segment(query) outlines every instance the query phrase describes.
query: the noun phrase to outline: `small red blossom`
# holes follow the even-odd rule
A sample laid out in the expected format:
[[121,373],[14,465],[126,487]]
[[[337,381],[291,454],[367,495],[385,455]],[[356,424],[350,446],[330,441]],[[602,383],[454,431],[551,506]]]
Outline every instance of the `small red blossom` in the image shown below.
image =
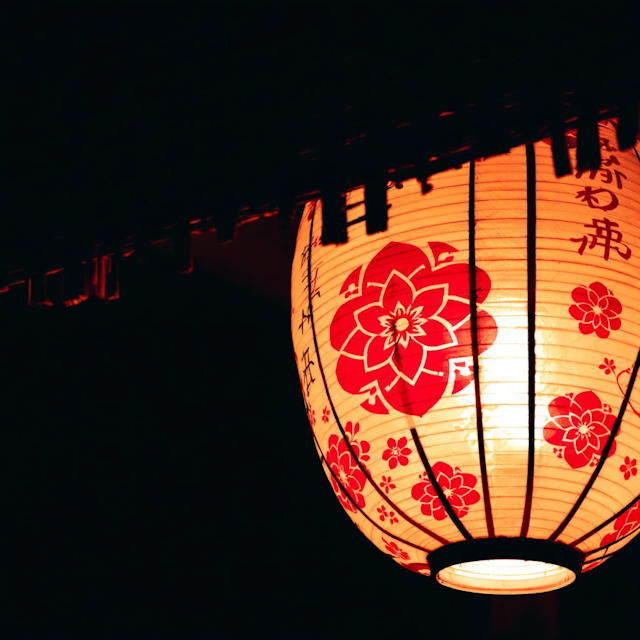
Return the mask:
[[637,470],[636,466],[637,460],[635,459],[631,460],[629,456],[626,456],[624,462],[619,469],[624,475],[624,480],[629,480],[631,476],[637,476]]
[[[571,468],[576,469],[588,465],[593,466],[597,464],[609,438],[615,421],[610,406],[603,403],[593,391],[586,391],[576,394],[571,393],[554,399],[549,405],[550,421],[544,426],[543,435],[548,443],[554,446],[554,451],[559,458],[564,458]],[[614,455],[616,448],[616,443],[614,439],[608,455]]]
[[389,513],[389,520],[390,524],[394,524],[398,522],[398,518],[396,516],[395,512],[391,511]]
[[406,562],[410,560],[410,556],[393,541],[387,541],[383,536],[382,539],[385,544],[386,549],[393,557]]
[[329,422],[330,412],[327,406],[323,410],[322,421],[326,423],[328,423]]
[[604,536],[599,546],[604,547],[608,546],[635,530],[640,523],[640,502],[636,502],[633,506],[618,517],[614,524],[614,531]]
[[383,488],[387,494],[392,490],[396,488],[396,485],[392,483],[392,478],[390,477],[382,476],[382,480],[380,483],[381,488]]
[[604,363],[599,365],[599,369],[604,370],[605,374],[607,375],[615,372],[616,368],[615,364],[613,359],[604,358]]
[[[464,517],[469,511],[470,506],[479,502],[480,494],[473,489],[477,483],[477,479],[474,475],[462,472],[458,467],[454,468],[443,462],[436,462],[432,468],[437,482],[452,508],[459,518]],[[439,521],[444,520],[447,516],[444,506],[437,494],[435,489],[426,475],[422,474],[418,483],[412,487],[411,496],[421,503],[421,511],[423,515],[432,516]]]
[[309,417],[309,420],[311,424],[311,426],[315,426],[316,422],[315,414],[315,410],[311,409],[310,409],[308,413]]
[[407,445],[407,437],[402,437],[396,441],[394,438],[389,438],[387,442],[388,449],[383,452],[382,459],[388,462],[390,469],[395,469],[398,464],[405,466],[408,464],[409,460],[408,456],[413,452]]
[[380,515],[380,520],[384,522],[387,516],[388,518],[389,514],[386,509],[386,506],[382,505],[384,506],[379,507],[377,510]]
[[579,321],[579,329],[582,334],[590,334],[595,332],[597,336],[604,339],[608,337],[611,331],[620,329],[621,325],[620,314],[623,310],[620,302],[606,286],[599,282],[594,282],[587,286],[578,286],[572,292],[572,298],[576,304],[569,307],[570,316]]

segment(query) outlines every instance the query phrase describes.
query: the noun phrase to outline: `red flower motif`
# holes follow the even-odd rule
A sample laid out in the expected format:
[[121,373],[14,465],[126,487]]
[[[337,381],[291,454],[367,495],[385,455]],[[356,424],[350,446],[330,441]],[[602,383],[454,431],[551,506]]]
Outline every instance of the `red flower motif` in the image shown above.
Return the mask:
[[604,339],[608,337],[611,331],[620,329],[621,323],[619,316],[622,311],[622,305],[609,289],[599,282],[593,282],[589,287],[579,286],[572,291],[572,298],[576,304],[569,307],[570,316],[579,321],[579,329],[582,334],[589,334],[595,332],[597,336]]
[[387,495],[391,490],[396,489],[396,485],[392,483],[392,481],[391,477],[388,477],[382,476],[382,480],[380,483],[380,487],[384,489]]
[[640,502],[636,502],[633,506],[617,518],[614,524],[614,532],[608,534],[604,536],[601,542],[601,547],[605,547],[610,545],[634,530],[640,523]]
[[624,473],[624,479],[629,480],[631,476],[636,476],[637,472],[636,463],[637,463],[636,459],[630,460],[629,456],[625,456],[624,464],[621,465],[619,470]]
[[329,422],[330,412],[328,408],[326,406],[323,410],[322,421],[326,423],[328,423]]
[[[586,391],[575,395],[571,393],[554,399],[549,405],[550,420],[544,427],[543,434],[546,441],[554,447],[554,451],[560,458],[564,458],[573,469],[580,468],[588,464],[595,466],[598,462],[610,435],[615,419],[611,412],[611,407],[603,403],[593,391]],[[616,449],[615,439],[608,455],[613,455]]]
[[314,410],[310,408],[308,412],[308,415],[311,426],[315,426],[316,422],[315,414],[315,410]]
[[[479,502],[480,496],[478,492],[474,490],[477,480],[474,475],[462,472],[458,467],[454,468],[443,462],[438,462],[433,465],[432,469],[438,483],[454,511],[460,519],[469,512],[470,506]],[[422,473],[420,477],[421,481],[412,487],[411,496],[421,503],[421,511],[423,515],[432,516],[439,521],[444,520],[447,516],[446,511],[433,486],[426,475]]]
[[610,373],[614,373],[616,369],[616,367],[613,359],[604,358],[604,363],[599,365],[599,369],[604,370],[605,374],[605,375],[609,375]]
[[385,549],[395,558],[405,561],[410,561],[410,556],[393,541],[387,541],[383,536],[382,539],[385,544]]
[[[364,508],[365,504],[363,493],[366,482],[366,477],[350,450],[346,440],[333,433],[329,438],[327,451],[325,456],[326,462],[332,472],[331,481],[335,492],[343,507],[348,511],[357,513],[357,507]],[[365,442],[350,441],[354,454],[362,460],[363,458],[359,455],[364,448],[369,451],[369,444]]]
[[395,512],[391,511],[389,512],[390,524],[394,524],[398,522],[398,518],[396,516]]
[[395,469],[397,465],[406,466],[409,461],[408,456],[412,453],[411,449],[407,447],[407,437],[402,437],[397,441],[393,438],[389,438],[387,442],[388,449],[383,452],[382,458],[384,461],[388,461],[390,469]]
[[356,437],[360,429],[359,423],[353,423],[349,421],[346,424],[345,429],[346,437],[350,444],[358,460],[364,462],[369,461],[370,457],[368,454],[370,447],[369,443],[364,441],[360,442]]
[[386,506],[382,505],[384,506],[379,507],[377,510],[380,515],[380,520],[384,522],[385,518],[389,516],[389,514],[386,510]]
[[[361,406],[374,413],[388,413],[390,408],[410,415],[423,416],[446,392],[454,394],[465,388],[472,380],[469,292],[469,265],[453,261],[458,250],[446,244],[437,242],[428,243],[427,253],[410,244],[391,242],[378,253],[364,269],[361,265],[349,275],[340,291],[346,299],[334,316],[330,330],[331,345],[340,353],[337,365],[337,377],[344,390],[352,394],[370,393],[370,397]],[[484,352],[495,340],[498,331],[492,317],[480,309],[478,316],[480,353]],[[476,269],[478,303],[485,301],[490,289],[490,279],[483,270]]]

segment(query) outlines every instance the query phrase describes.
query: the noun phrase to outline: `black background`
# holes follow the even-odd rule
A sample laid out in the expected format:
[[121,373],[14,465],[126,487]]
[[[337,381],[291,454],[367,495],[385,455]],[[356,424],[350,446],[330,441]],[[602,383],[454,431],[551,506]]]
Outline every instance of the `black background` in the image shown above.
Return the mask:
[[[242,227],[231,245],[216,245],[214,233],[195,237],[196,270],[187,276],[173,274],[167,248],[160,247],[147,265],[128,258],[122,268],[121,299],[104,306],[90,301],[74,308],[27,308],[24,285],[0,296],[0,429],[0,626],[4,637],[136,638],[141,637],[502,637],[498,631],[512,622],[511,637],[550,638],[555,623],[558,637],[632,637],[637,626],[638,558],[637,544],[558,594],[524,599],[486,597],[450,591],[397,566],[366,541],[343,512],[323,474],[311,440],[293,360],[287,292],[294,233],[282,234],[273,218]],[[126,217],[166,174],[145,170],[150,147],[184,178],[187,155],[196,168],[198,129],[189,129],[193,96],[185,87],[202,87],[206,95],[198,111],[201,123],[221,118],[216,104],[236,105],[216,89],[217,73],[234,74],[236,59],[223,56],[232,35],[236,52],[260,32],[261,46],[277,48],[248,11],[245,33],[240,10],[222,25],[213,9],[182,18],[203,37],[195,41],[150,3],[132,18],[103,8],[99,14],[75,7],[23,10],[15,27],[8,21],[4,74],[12,90],[7,109],[9,155],[5,156],[5,213],[23,227],[81,224],[89,216]],[[136,86],[143,58],[148,70],[160,69],[157,94],[115,89]],[[222,56],[213,67],[195,63],[198,49]],[[272,23],[284,34],[286,19],[280,11]],[[205,17],[215,26],[208,41]],[[239,92],[246,85],[239,75],[234,82]],[[185,79],[189,68],[198,71],[188,84]],[[86,157],[96,160],[87,173]]]

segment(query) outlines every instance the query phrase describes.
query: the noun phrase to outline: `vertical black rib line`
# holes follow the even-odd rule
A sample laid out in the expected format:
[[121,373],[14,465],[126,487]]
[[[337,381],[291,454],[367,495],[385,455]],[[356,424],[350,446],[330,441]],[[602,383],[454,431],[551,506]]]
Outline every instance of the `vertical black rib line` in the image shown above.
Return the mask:
[[312,430],[312,436],[319,452],[321,462],[326,465],[327,469],[332,477],[347,497],[352,505],[360,512],[362,516],[376,528],[383,533],[406,545],[428,554],[430,551],[423,547],[402,538],[386,530],[365,513],[354,501],[352,497],[328,464],[317,439]]
[[536,175],[535,152],[532,144],[527,144],[526,149],[527,189],[527,268],[528,290],[528,361],[529,365],[528,380],[528,426],[529,436],[528,443],[527,480],[523,518],[520,536],[526,538],[530,523],[534,477],[535,453],[535,375],[536,371],[535,348],[536,279]]
[[640,352],[639,350],[622,404],[610,435],[589,481],[584,488],[576,502],[565,518],[552,535],[548,539],[552,541],[556,540],[569,523],[583,502],[598,476],[606,461],[618,432],[631,396],[640,365]]
[[475,161],[470,162],[468,223],[469,229],[469,279],[472,345],[474,383],[479,461],[484,501],[484,505],[488,536],[491,538],[495,537],[495,533],[489,492],[483,426],[483,417],[480,393],[479,358],[477,291],[475,234]]
[[307,265],[307,291],[310,323],[312,331],[315,352],[318,368],[320,372],[327,398],[337,425],[349,451],[367,480],[379,495],[398,515],[418,529],[442,544],[447,544],[450,542],[414,520],[402,509],[390,499],[372,478],[370,472],[354,452],[353,448],[345,433],[331,396],[320,356],[313,311],[313,296],[311,291],[312,281],[311,265],[313,228],[315,217],[315,207],[310,226]]
[[438,482],[429,463],[418,436],[415,428],[411,428],[410,431],[415,445],[428,477],[436,493],[447,513],[460,532],[466,540],[472,540],[473,538],[451,506],[448,500]]

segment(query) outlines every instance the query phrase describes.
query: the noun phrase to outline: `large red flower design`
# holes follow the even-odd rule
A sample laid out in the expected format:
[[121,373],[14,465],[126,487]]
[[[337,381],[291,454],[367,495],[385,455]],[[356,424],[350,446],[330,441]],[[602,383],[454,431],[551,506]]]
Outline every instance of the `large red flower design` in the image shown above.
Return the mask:
[[[458,467],[454,468],[443,462],[438,462],[433,465],[432,469],[437,482],[454,511],[460,519],[469,512],[470,506],[479,502],[480,494],[473,489],[477,483],[477,479],[474,475],[462,472]],[[435,489],[426,475],[422,474],[418,483],[412,487],[411,496],[421,503],[421,511],[423,515],[432,516],[439,521],[444,520],[447,516],[444,506],[437,494]]]
[[[554,447],[554,452],[574,469],[583,467],[588,464],[595,466],[598,462],[611,433],[615,420],[609,405],[603,404],[597,395],[592,391],[585,391],[576,395],[571,393],[553,400],[549,405],[550,420],[544,427],[543,434],[546,441]],[[614,439],[608,456],[613,455],[616,449],[616,443]]]
[[601,547],[607,546],[615,542],[629,533],[630,533],[640,525],[640,502],[636,502],[633,506],[617,518],[614,525],[614,532],[608,534],[604,536],[601,542]]
[[359,424],[348,422],[345,428],[346,436],[353,451],[352,453],[345,439],[333,433],[329,438],[328,447],[325,457],[327,463],[332,473],[331,481],[336,495],[345,509],[354,513],[357,512],[357,507],[364,508],[365,504],[363,493],[366,482],[365,474],[358,464],[356,457],[366,469],[364,462],[370,459],[368,453],[370,446],[368,442],[356,440],[356,436],[359,430]]
[[578,286],[572,292],[572,298],[576,304],[569,307],[570,316],[579,321],[579,329],[582,334],[589,334],[595,332],[598,337],[607,338],[611,331],[620,329],[621,323],[619,316],[622,311],[622,306],[620,302],[606,286],[599,282],[594,282],[587,286]]
[[[388,413],[391,408],[410,415],[423,416],[446,392],[457,393],[472,381],[472,342],[470,329],[469,282],[469,265],[453,261],[458,250],[446,244],[436,242],[428,243],[427,253],[410,244],[391,242],[378,253],[364,269],[360,266],[347,277],[340,291],[346,299],[334,316],[330,330],[331,345],[340,353],[337,365],[337,377],[344,390],[353,394],[369,392],[370,396],[361,406],[374,413]],[[484,311],[478,310],[478,340],[480,353],[484,351],[496,340],[497,330],[493,318]],[[490,279],[484,270],[476,269],[477,299],[479,303],[485,301],[490,289]]]

